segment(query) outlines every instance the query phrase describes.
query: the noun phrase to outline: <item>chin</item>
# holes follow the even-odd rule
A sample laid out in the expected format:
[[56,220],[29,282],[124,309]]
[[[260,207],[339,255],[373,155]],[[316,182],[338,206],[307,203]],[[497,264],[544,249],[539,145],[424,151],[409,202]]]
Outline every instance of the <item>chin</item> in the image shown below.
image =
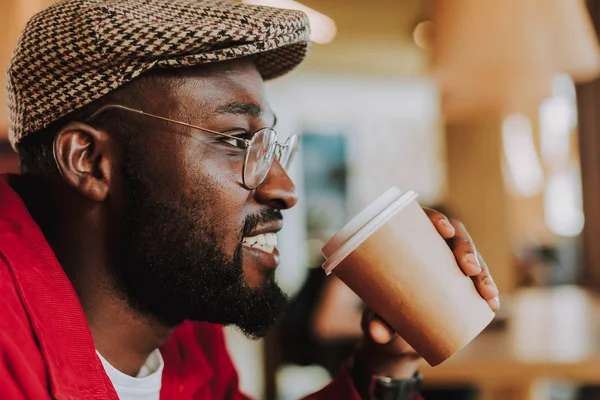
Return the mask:
[[248,271],[245,270],[244,275],[244,282],[247,287],[253,290],[267,289],[273,285],[275,280],[275,270],[269,270],[251,269]]

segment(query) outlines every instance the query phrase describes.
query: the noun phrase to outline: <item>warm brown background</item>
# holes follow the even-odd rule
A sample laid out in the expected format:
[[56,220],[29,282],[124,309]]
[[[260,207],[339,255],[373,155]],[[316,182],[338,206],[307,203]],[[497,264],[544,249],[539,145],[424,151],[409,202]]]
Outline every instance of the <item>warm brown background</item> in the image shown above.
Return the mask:
[[[473,126],[446,126],[445,133],[448,187],[447,202],[465,222],[479,245],[479,249],[494,269],[496,281],[503,290],[510,291],[515,287],[516,275],[510,250],[512,243],[529,234],[538,235],[543,228],[543,196],[539,195],[532,198],[515,199],[507,193],[502,177],[501,120],[496,120]],[[426,75],[427,53],[415,45],[412,35],[415,24],[428,17],[427,2],[418,0],[380,0],[373,2],[358,0],[305,0],[304,3],[330,16],[336,21],[338,32],[336,39],[329,45],[313,45],[311,56],[300,70],[314,72],[329,72],[410,78]],[[598,148],[594,135],[600,123],[597,116],[598,93],[597,84],[591,84],[580,93],[581,109],[584,188],[588,218],[586,229],[587,269],[600,264],[600,256],[595,254],[593,239],[598,236],[591,221],[600,218],[600,202],[597,158]],[[2,31],[0,38],[0,66],[4,69],[8,62],[14,44],[26,20],[37,11],[54,2],[53,0],[2,0],[0,4],[0,24]],[[5,144],[0,150],[0,170],[16,170],[16,161]],[[4,96],[0,96],[0,141],[6,140],[7,128]],[[593,18],[599,18],[598,1],[594,0],[591,3]],[[532,110],[530,117],[535,120],[537,110]],[[5,85],[2,73],[0,84]],[[600,276],[600,272],[586,276]],[[553,241],[549,233],[547,240]]]

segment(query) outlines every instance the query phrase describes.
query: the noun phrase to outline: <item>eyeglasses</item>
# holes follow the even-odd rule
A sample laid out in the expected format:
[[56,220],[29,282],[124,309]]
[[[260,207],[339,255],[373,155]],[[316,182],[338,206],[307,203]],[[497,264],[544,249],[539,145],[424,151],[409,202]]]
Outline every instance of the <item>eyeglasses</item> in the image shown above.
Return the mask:
[[278,143],[278,134],[273,128],[263,128],[257,131],[253,134],[251,139],[246,139],[223,133],[156,115],[139,110],[115,104],[111,104],[101,108],[87,118],[86,122],[89,122],[108,109],[117,109],[146,116],[187,127],[199,130],[237,141],[240,147],[245,150],[245,155],[242,173],[242,181],[245,188],[249,190],[255,189],[263,183],[267,176],[275,158],[286,171],[288,169],[298,149],[298,135],[291,135],[284,144]]

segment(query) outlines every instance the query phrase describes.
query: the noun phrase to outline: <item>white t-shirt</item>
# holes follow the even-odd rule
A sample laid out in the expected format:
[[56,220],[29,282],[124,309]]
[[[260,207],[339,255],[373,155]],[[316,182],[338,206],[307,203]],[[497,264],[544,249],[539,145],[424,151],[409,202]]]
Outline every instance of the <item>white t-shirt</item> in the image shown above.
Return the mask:
[[118,395],[120,400],[159,400],[162,380],[162,374],[164,366],[164,362],[159,350],[157,349],[151,353],[137,376],[133,377],[123,373],[115,368],[97,351],[99,357],[107,374],[111,381]]

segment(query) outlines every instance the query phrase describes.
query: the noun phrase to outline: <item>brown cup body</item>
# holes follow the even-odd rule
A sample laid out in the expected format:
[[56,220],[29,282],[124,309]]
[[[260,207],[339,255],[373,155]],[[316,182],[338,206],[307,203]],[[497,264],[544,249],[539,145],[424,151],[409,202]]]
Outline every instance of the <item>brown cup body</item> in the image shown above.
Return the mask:
[[471,279],[465,275],[458,266],[451,250],[416,201],[412,201],[395,214],[381,227],[373,233],[333,269],[333,273],[337,276],[383,318],[432,366],[438,365],[460,350],[479,334],[492,320],[495,315],[477,292]]

